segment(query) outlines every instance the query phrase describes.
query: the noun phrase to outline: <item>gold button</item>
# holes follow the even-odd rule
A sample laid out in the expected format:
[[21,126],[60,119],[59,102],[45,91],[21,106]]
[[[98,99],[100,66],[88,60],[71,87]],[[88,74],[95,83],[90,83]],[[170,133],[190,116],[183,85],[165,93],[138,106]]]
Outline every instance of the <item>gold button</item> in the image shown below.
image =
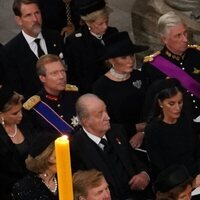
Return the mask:
[[58,104],[57,107],[60,107],[62,105]]

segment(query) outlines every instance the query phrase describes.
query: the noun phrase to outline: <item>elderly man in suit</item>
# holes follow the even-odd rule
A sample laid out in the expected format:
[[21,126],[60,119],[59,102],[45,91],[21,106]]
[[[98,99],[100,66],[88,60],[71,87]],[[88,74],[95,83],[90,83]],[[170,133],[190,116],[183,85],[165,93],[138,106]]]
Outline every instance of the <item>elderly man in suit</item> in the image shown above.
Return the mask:
[[94,94],[87,94],[80,96],[76,103],[76,111],[82,128],[73,136],[71,144],[71,151],[72,167],[73,171],[81,170],[93,169],[93,168],[103,172],[106,180],[108,182],[112,197],[112,199],[118,199],[122,200],[129,199],[148,199],[146,196],[146,189],[150,180],[147,169],[136,156],[133,149],[125,138],[125,133],[123,128],[119,125],[113,124],[112,126],[109,121],[110,119],[107,113],[105,103]]
[[58,55],[62,55],[63,42],[61,37],[58,32],[50,30],[41,30],[42,23],[42,19],[40,10],[38,4],[37,0],[14,0],[13,6],[13,10],[15,15],[15,19],[17,23],[22,29],[20,33],[12,39],[3,47],[1,55],[2,62],[3,78],[3,83],[8,85],[18,92],[22,94],[27,98],[37,92],[40,88],[41,84],[36,73],[36,68],[35,66],[38,59],[41,55],[49,53]]

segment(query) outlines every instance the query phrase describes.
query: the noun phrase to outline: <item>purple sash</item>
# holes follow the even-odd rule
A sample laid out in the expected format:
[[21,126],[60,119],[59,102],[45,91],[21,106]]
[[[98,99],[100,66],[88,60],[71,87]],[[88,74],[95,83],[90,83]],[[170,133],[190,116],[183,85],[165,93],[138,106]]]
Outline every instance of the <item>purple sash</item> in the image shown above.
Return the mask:
[[59,132],[62,134],[69,134],[75,129],[71,126],[60,117],[53,109],[44,102],[42,101],[39,102],[39,103],[35,105],[33,109],[44,119],[53,127]]
[[162,72],[171,78],[175,78],[179,80],[182,86],[193,94],[197,97],[200,98],[200,84],[184,71],[171,62],[164,58],[160,55],[159,55],[155,57],[154,56],[154,60],[150,62],[150,63]]

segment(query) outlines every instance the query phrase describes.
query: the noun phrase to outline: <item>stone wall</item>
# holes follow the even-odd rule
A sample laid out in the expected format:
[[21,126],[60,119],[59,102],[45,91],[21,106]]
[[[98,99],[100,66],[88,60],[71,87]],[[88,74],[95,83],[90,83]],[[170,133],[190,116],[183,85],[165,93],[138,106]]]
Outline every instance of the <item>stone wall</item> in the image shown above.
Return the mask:
[[[150,46],[152,51],[156,50],[160,48],[162,44],[160,42],[159,36],[157,32],[157,21],[160,16],[165,13],[172,10],[174,11],[183,18],[188,27],[189,33],[189,39],[192,44],[195,43],[199,43],[200,41],[200,22],[192,16],[192,14],[191,10],[184,10],[178,9],[177,1],[171,1],[171,2],[175,2],[176,5],[173,4],[173,7],[171,7],[171,4],[169,5],[170,0],[168,0],[167,4],[165,0],[144,0],[142,1],[135,1],[135,2],[132,8],[132,18],[133,30],[135,38],[136,41],[144,43],[149,45]],[[180,3],[180,7],[183,8],[182,3],[193,1],[193,2],[197,1],[198,5],[200,5],[199,0],[179,0],[178,1]],[[200,6],[199,7],[195,7],[196,9],[200,8]]]

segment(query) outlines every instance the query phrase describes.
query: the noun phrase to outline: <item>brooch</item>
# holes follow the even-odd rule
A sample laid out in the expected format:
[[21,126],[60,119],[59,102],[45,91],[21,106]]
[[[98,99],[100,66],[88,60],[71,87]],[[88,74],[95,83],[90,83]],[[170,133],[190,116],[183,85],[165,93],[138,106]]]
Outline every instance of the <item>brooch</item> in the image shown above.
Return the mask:
[[200,69],[194,68],[194,71],[191,73],[196,74],[200,74]]
[[73,116],[71,119],[71,124],[74,128],[75,127],[79,125],[79,120],[77,116]]
[[132,83],[134,87],[137,87],[135,88],[140,89],[142,85],[142,81],[140,80],[136,80],[136,81]]

